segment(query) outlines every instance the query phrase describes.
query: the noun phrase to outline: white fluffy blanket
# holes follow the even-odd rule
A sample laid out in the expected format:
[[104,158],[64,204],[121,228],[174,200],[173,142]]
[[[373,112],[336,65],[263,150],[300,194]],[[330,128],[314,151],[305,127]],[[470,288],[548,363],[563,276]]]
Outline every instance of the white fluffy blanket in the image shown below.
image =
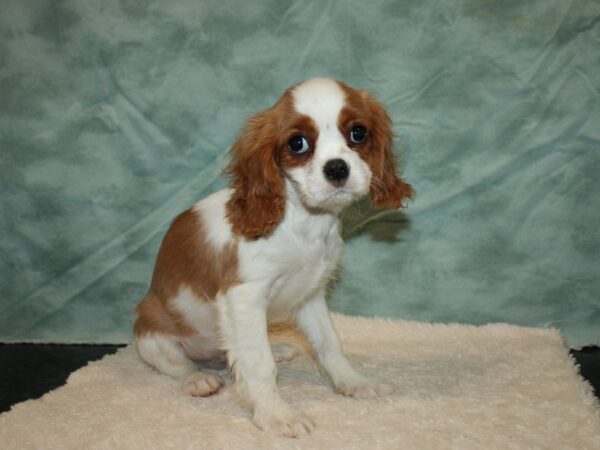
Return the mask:
[[76,449],[105,448],[110,449],[193,448],[246,449],[292,448],[371,449],[381,448],[428,449],[600,449],[600,417],[597,403],[589,385],[579,376],[559,334],[555,330],[523,328],[501,324],[483,326],[443,325],[354,318],[336,315],[334,319],[350,358],[362,372],[395,388],[394,392],[386,398],[375,400],[357,400],[334,394],[328,380],[319,374],[312,360],[305,356],[279,366],[279,383],[283,397],[316,419],[317,427],[312,435],[299,439],[274,438],[252,426],[248,413],[236,404],[230,386],[212,398],[190,398],[181,392],[177,383],[153,371],[140,361],[130,346],[72,373],[66,385],[37,400],[22,403],[0,416],[0,447],[14,449]]

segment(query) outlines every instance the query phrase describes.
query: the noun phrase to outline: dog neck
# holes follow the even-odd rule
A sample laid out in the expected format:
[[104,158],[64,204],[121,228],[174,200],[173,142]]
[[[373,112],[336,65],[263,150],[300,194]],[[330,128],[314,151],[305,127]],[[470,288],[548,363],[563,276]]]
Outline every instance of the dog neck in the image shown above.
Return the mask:
[[286,205],[284,217],[281,225],[283,228],[292,230],[305,236],[310,236],[314,238],[324,237],[334,232],[339,234],[339,211],[329,211],[321,209],[309,207],[304,204],[300,196],[290,180],[286,180]]

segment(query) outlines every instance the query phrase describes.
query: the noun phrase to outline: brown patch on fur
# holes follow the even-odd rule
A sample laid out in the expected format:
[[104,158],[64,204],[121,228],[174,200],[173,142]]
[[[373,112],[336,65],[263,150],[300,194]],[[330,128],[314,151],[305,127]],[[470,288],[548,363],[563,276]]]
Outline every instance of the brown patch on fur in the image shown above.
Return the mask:
[[169,310],[166,306],[165,302],[160,300],[157,296],[149,292],[139,304],[136,309],[136,318],[134,326],[134,336],[141,336],[153,332],[158,332],[174,336],[187,337],[197,333],[186,323],[181,315],[174,311]]
[[[307,163],[312,157],[318,135],[316,127],[311,118],[299,114],[294,110],[291,92],[293,88],[289,88],[274,106],[251,117],[246,123],[242,131],[231,148],[231,162],[223,173],[230,177],[233,193],[226,206],[226,214],[234,233],[252,239],[269,235],[283,218],[285,204],[285,184],[282,169],[301,166]],[[295,155],[287,149],[288,140],[299,133],[308,139],[312,149],[301,155]]]
[[[285,169],[290,169],[306,165],[313,157],[319,134],[313,119],[307,116],[296,113],[294,120],[281,121],[280,126],[280,141],[278,145],[278,150],[277,155],[280,166]],[[290,139],[299,135],[304,137],[308,140],[309,148],[305,153],[300,154],[296,154],[290,151],[288,147],[288,143]]]
[[228,244],[223,249],[215,249],[207,240],[201,216],[189,208],[175,219],[164,238],[158,254],[149,292],[136,309],[137,316],[134,329],[136,335],[157,331],[179,336],[190,336],[196,332],[185,322],[185,318],[168,304],[179,292],[182,288],[189,288],[197,298],[213,301],[218,293],[223,293],[239,282],[238,275],[237,243]]
[[231,161],[225,172],[231,179],[231,185],[234,191],[226,205],[226,215],[232,226],[233,232],[248,238],[253,239],[270,234],[282,218],[285,205],[285,188],[283,176],[275,158],[275,153],[278,136],[274,108],[251,116],[241,134],[231,148]]
[[[408,199],[414,199],[415,193],[411,185],[402,180],[396,173],[396,160],[393,150],[393,138],[392,121],[382,104],[366,91],[353,89],[343,83],[338,82],[346,94],[346,105],[342,110],[338,119],[338,127],[347,140],[349,146],[359,153],[362,159],[369,164],[373,175],[370,188],[370,196],[375,207],[396,208],[404,207],[403,200]],[[361,125],[367,128],[367,140],[361,144],[354,144],[349,139],[350,130],[357,125]]]

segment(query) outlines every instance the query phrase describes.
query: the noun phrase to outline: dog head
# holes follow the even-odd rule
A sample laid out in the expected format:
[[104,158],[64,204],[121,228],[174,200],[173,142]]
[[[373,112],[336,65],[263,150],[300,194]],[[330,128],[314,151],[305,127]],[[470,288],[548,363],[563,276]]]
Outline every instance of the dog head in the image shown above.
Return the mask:
[[341,82],[324,78],[314,78],[288,89],[274,106],[250,118],[231,149],[231,161],[226,171],[231,178],[234,191],[227,205],[227,215],[234,232],[248,238],[256,238],[270,234],[282,218],[285,208],[287,179],[306,208],[317,211],[337,213],[354,201],[368,194],[375,207],[396,208],[404,206],[402,201],[415,195],[412,187],[397,176],[395,159],[392,146],[393,136],[391,119],[382,105],[366,91],[354,89]]

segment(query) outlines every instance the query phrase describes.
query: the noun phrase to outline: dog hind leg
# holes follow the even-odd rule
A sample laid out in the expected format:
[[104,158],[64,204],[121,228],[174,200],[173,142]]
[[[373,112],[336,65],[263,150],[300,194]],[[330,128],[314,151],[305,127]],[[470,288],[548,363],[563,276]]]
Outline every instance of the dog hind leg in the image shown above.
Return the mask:
[[173,337],[158,333],[154,333],[136,337],[135,342],[137,351],[142,359],[161,373],[182,382],[182,389],[184,393],[194,396],[208,396],[214,394],[223,386],[224,382],[219,375],[199,370],[195,363],[186,355],[184,350],[177,340]]

